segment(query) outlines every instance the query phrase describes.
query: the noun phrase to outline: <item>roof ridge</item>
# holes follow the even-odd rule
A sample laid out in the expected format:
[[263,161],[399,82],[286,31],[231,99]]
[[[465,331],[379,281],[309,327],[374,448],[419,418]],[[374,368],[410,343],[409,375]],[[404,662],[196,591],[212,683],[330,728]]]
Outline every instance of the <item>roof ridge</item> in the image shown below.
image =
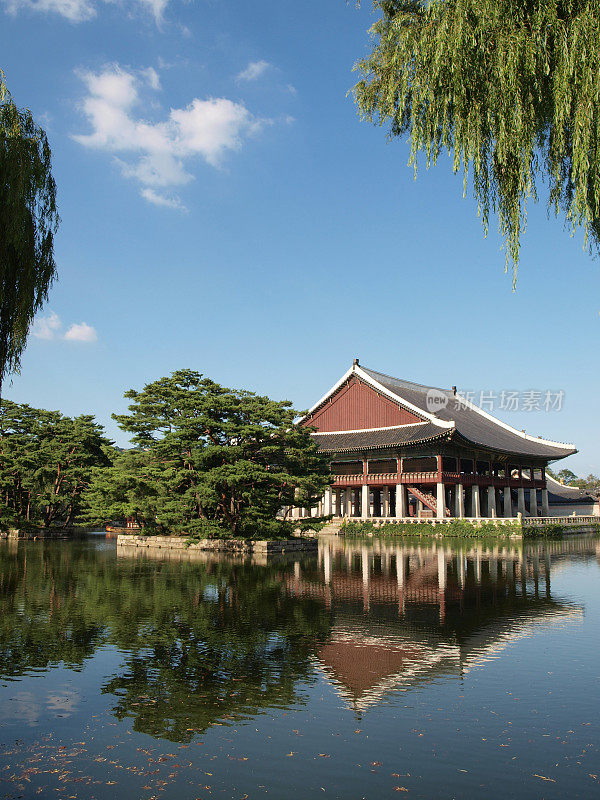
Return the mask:
[[430,385],[422,384],[402,378],[395,377],[386,373],[382,373],[376,370],[360,365],[362,369],[369,373],[373,373],[384,378],[388,378],[401,384],[405,384],[427,390],[430,389],[434,389],[445,392],[449,392],[452,390]]

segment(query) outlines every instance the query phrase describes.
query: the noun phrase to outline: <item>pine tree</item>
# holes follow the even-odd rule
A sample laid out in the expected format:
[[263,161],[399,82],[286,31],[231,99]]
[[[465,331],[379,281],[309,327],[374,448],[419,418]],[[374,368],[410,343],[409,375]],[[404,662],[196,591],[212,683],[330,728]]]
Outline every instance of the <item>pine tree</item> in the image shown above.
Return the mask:
[[111,469],[97,471],[88,496],[89,515],[93,516],[134,517],[148,527],[155,526],[160,530],[203,535],[265,535],[290,533],[291,523],[276,518],[283,508],[314,505],[329,482],[328,461],[319,452],[307,429],[294,425],[296,414],[288,401],[279,402],[244,391],[227,389],[194,371],[180,370],[149,384],[140,392],[132,390],[124,395],[132,401],[127,414],[113,416],[123,430],[130,434],[137,449],[117,456]]

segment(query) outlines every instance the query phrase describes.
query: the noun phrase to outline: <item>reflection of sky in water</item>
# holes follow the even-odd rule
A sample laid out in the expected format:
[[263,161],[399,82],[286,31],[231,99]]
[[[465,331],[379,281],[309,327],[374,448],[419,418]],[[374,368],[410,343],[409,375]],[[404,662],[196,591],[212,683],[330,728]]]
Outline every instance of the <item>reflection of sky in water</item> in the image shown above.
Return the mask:
[[508,543],[496,548],[382,540],[355,543],[338,539],[320,547],[319,556],[265,566],[214,560],[165,562],[141,557],[122,559],[104,543],[25,544],[16,554],[0,547],[0,722],[0,787],[8,797],[68,796],[74,798],[167,797],[384,797],[405,790],[416,797],[585,798],[597,793],[600,685],[597,656],[600,627],[600,576],[595,539],[526,547]]
[[43,691],[17,692],[0,704],[0,718],[3,722],[16,724],[23,723],[29,726],[38,726],[41,719],[54,716],[67,717],[75,713],[79,704],[79,693],[67,688],[44,695],[43,685],[34,687]]

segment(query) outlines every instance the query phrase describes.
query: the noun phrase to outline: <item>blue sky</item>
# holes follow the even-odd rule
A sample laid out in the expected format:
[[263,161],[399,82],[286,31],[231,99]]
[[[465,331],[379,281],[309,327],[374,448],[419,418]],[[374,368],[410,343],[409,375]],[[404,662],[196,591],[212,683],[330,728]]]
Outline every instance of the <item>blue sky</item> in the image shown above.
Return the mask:
[[515,427],[559,441],[574,442],[581,452],[562,463],[579,473],[600,472],[598,336],[600,320],[600,265],[585,253],[581,236],[570,237],[560,220],[548,218],[544,205],[531,208],[515,294],[504,270],[504,254],[493,223],[485,240],[472,198],[462,198],[462,177],[453,175],[446,159],[414,181],[406,142],[387,142],[385,131],[360,121],[348,93],[356,79],[351,66],[370,47],[367,30],[373,19],[368,1],[359,9],[346,1],[232,0],[1,0],[1,68],[17,104],[29,107],[47,130],[52,148],[62,222],[55,246],[59,276],[24,355],[21,374],[4,388],[7,398],[72,414],[93,412],[120,444],[127,442],[109,416],[126,408],[122,393],[182,367],[194,368],[224,384],[291,400],[299,410],[310,406],[338,379],[357,355],[366,366],[419,382],[474,391],[565,392],[561,411],[495,412]]

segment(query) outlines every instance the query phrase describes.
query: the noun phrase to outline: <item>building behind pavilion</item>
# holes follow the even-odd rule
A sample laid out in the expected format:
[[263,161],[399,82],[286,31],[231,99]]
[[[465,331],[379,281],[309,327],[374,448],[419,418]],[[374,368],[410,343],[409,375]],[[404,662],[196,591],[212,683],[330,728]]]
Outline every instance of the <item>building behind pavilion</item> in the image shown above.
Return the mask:
[[454,387],[449,390],[412,383],[363,367],[356,358],[351,367],[329,391],[308,411],[299,424],[313,428],[320,449],[331,457],[331,486],[316,509],[301,509],[298,513],[303,516],[323,514],[336,517],[377,518],[437,517],[478,518],[483,517],[550,516],[546,469],[548,464],[578,452],[574,446],[526,434],[495,418],[459,394]]

